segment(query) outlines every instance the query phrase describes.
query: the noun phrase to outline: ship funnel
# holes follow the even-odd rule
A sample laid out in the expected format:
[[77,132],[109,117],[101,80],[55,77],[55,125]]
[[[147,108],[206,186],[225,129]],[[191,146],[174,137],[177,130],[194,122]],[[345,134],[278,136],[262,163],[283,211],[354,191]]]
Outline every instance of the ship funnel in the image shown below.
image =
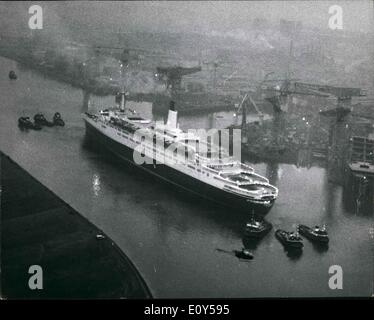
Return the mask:
[[169,107],[167,123],[167,126],[171,128],[177,128],[177,111],[175,111],[175,109],[174,105],[175,105],[174,101],[171,101]]
[[124,89],[121,93],[120,108],[120,109],[123,113],[125,111],[126,99],[126,95]]

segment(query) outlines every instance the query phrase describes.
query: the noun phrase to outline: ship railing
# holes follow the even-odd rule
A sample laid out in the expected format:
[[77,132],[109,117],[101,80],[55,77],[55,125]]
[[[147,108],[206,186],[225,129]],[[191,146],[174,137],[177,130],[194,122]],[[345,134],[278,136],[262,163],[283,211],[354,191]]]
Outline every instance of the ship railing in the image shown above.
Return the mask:
[[238,162],[234,161],[231,157],[229,158],[220,159],[216,158],[206,158],[204,159],[207,166],[213,167],[220,171],[226,168],[237,168],[238,166]]
[[209,162],[212,165],[220,165],[234,162],[233,159],[234,158],[229,156],[222,158],[215,158],[203,156],[201,153],[196,153],[195,157],[200,160],[203,161]]
[[96,115],[91,114],[87,112],[85,112],[85,115],[91,119],[92,119],[96,121],[98,118]]
[[[261,176],[261,175],[254,172],[243,172],[244,174],[248,174],[249,178],[250,179],[254,181],[259,181],[265,183],[269,183],[269,180],[265,177]],[[257,177],[260,180],[256,180]],[[253,177],[255,178],[252,178]]]
[[236,172],[238,173],[241,172],[251,173],[255,171],[254,170],[253,168],[247,165],[243,165],[243,164],[237,161],[235,161],[231,156],[230,160],[232,161],[224,161],[220,163],[213,163],[210,161],[209,165],[212,166],[219,168],[222,173],[227,172],[225,173]]
[[219,175],[223,177],[223,178],[227,178],[222,175],[234,175],[239,174],[243,171],[240,169],[236,168],[232,167],[234,168],[225,169],[227,170],[224,169],[220,170]]
[[[278,194],[278,188],[268,183],[261,182],[255,181],[251,183],[243,183],[236,186],[242,190],[246,190],[252,192],[254,192],[249,190],[248,190],[242,187],[246,186],[253,185],[259,186],[262,186],[268,189],[271,189],[271,193],[269,194],[273,195],[277,196]],[[270,193],[266,193],[268,194]]]
[[242,162],[239,162],[240,166],[243,170],[247,170],[251,172],[255,171],[254,170],[254,168],[249,165],[246,164]]
[[[270,184],[266,183],[262,183],[256,182],[254,183],[250,183],[242,185],[239,186],[239,188],[243,189],[242,186],[247,185],[247,186],[250,185],[262,186],[266,188],[266,193],[264,193],[260,196],[266,196],[271,195],[278,196],[278,189],[274,186]],[[251,192],[253,191],[249,190],[247,190]],[[268,190],[269,189],[271,190]]]
[[[220,176],[231,181],[234,181],[238,183],[236,184],[254,183],[258,182],[263,183],[269,183],[268,179],[252,171],[251,172],[247,171],[244,171],[240,169],[236,169],[238,170],[227,170],[219,172],[219,176]],[[238,176],[236,175],[241,175],[240,179],[244,180],[242,182],[238,181],[236,181],[234,177],[232,176]]]
[[202,165],[202,168],[205,170],[215,174],[218,174],[218,171],[205,165]]
[[[269,184],[264,184],[264,187],[265,185],[268,189],[269,187],[274,190],[273,191],[260,194],[258,194],[258,191],[253,191],[241,188],[240,186],[236,185],[229,185],[231,186],[226,185],[225,188],[230,190],[234,192],[239,194],[252,196],[255,199],[261,200],[262,199],[265,197],[273,197],[274,199],[277,198],[278,194],[278,189],[275,187]],[[262,184],[256,183],[253,184],[260,185]]]

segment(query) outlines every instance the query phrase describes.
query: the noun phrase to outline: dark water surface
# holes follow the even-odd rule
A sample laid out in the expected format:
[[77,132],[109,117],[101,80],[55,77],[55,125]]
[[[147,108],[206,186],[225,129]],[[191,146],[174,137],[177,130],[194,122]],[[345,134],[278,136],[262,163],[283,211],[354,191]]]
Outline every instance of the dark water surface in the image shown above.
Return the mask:
[[[249,217],[195,201],[178,193],[155,180],[126,167],[113,158],[85,146],[84,139],[85,134],[84,125],[80,115],[83,96],[81,91],[70,86],[46,78],[32,71],[19,69],[13,61],[0,58],[0,113],[0,149],[110,236],[118,244],[134,263],[146,281],[155,297],[215,297],[320,296],[368,296],[372,294],[373,266],[373,249],[369,231],[372,224],[372,216],[360,215],[344,210],[341,187],[328,182],[325,169],[317,167],[298,168],[294,165],[274,164],[254,164],[255,169],[269,178],[280,190],[279,198],[267,218],[276,228],[292,229],[298,222],[311,225],[326,223],[331,237],[328,250],[322,250],[305,239],[303,252],[300,257],[287,254],[272,232],[256,245],[243,239],[243,227]],[[32,116],[37,112],[42,112],[50,119],[56,111],[61,112],[66,123],[65,127],[45,128],[41,131],[21,132],[17,126],[17,118],[22,115]],[[343,269],[344,290],[330,290],[328,284],[330,265],[340,265]],[[182,117],[180,121],[183,128],[206,128],[212,126],[212,118],[201,116]],[[244,245],[253,249],[255,257],[250,263],[242,262],[230,255],[215,250],[239,249]],[[224,126],[231,121],[232,114],[221,113],[213,119],[215,126]],[[149,104],[144,103],[133,106],[147,115],[152,115]],[[7,74],[12,67],[18,73],[18,80],[10,81]]]

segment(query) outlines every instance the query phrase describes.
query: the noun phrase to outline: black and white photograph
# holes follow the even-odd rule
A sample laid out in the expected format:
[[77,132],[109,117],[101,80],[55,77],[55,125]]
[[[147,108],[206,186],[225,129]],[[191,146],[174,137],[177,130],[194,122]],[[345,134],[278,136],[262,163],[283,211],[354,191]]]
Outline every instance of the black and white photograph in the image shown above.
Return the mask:
[[[374,2],[370,0],[328,1],[0,1],[0,301],[17,300],[107,300],[146,301],[139,312],[139,317],[165,316],[169,318],[205,315],[224,318],[234,311],[229,301],[265,299],[371,299],[374,295]],[[203,299],[213,299],[215,303],[171,307],[156,301],[164,299]]]

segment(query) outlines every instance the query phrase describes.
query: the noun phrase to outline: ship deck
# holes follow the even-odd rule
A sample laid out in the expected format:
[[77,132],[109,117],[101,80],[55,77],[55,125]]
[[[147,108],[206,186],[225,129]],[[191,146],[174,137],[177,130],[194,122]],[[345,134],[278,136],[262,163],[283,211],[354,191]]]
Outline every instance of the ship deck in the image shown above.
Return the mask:
[[369,175],[370,177],[374,177],[374,165],[370,164],[367,164],[364,166],[363,167],[361,163],[350,163],[349,166],[350,170],[355,173],[360,174]]

